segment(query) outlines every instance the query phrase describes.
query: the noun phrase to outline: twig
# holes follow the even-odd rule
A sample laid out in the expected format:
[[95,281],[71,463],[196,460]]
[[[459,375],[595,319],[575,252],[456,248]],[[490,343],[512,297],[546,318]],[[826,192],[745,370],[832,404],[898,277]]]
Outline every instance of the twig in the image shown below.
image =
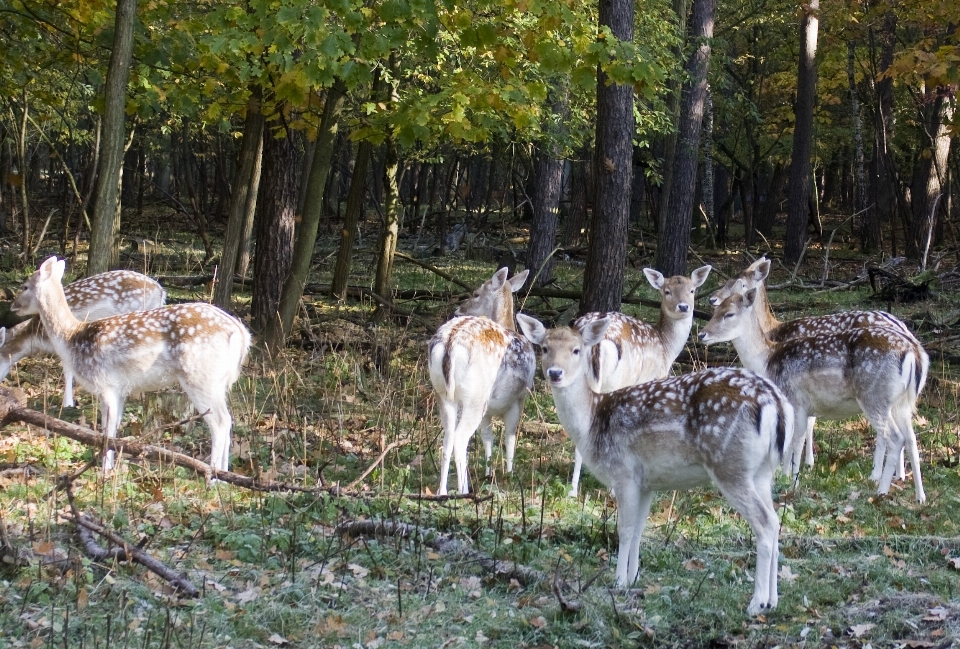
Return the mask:
[[74,481],[76,480],[84,473],[95,465],[96,461],[95,459],[91,459],[80,469],[72,474],[65,474],[58,476],[54,488],[52,489],[44,495],[44,500],[50,498],[53,494],[62,489],[69,489]]
[[475,287],[472,287],[434,266],[399,251],[396,251],[395,256],[428,270],[444,279],[461,287],[468,291],[473,291]]
[[203,413],[195,414],[177,422],[160,426],[140,435],[140,439],[149,439],[161,432],[181,426],[201,419],[211,411],[209,409]]
[[475,503],[480,503],[492,500],[493,494],[482,495],[472,493],[462,494],[434,495],[414,493],[405,493],[402,497],[413,500],[436,502],[445,502],[459,500],[469,500]]
[[560,559],[558,559],[552,582],[552,589],[559,602],[561,610],[565,612],[579,612],[581,609],[581,605],[579,601],[573,600],[567,600],[562,593],[559,583],[559,579]]
[[824,268],[820,284],[821,289],[824,285],[827,278],[829,266],[829,257],[832,246],[832,242],[837,231],[849,221],[859,214],[869,210],[871,206],[853,214],[848,217],[832,230],[824,254]]
[[390,451],[396,448],[406,445],[409,441],[409,440],[398,441],[400,440],[392,442],[386,446],[377,458],[362,474],[346,486],[345,491],[352,491],[379,465]]

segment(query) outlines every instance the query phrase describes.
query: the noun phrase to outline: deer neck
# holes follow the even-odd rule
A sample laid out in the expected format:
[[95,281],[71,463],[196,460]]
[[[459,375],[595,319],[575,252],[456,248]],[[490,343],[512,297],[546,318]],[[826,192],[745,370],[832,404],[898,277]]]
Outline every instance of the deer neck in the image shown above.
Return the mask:
[[517,332],[514,316],[513,294],[509,289],[509,284],[505,284],[504,294],[501,300],[497,301],[494,307],[494,311],[491,319],[505,328],[515,333]]
[[757,296],[754,308],[757,314],[761,329],[765,332],[769,332],[781,324],[772,311],[764,282],[757,285]]
[[660,335],[668,363],[668,368],[679,355],[687,341],[692,327],[693,316],[691,311],[685,318],[675,319],[670,317],[661,309],[660,318],[655,328]]
[[71,339],[81,325],[80,321],[74,316],[69,307],[62,286],[59,282],[49,282],[43,290],[37,290],[37,297],[39,316],[44,328],[55,347],[58,347]]
[[0,354],[7,363],[6,371],[9,371],[9,365],[18,361],[36,351],[36,341],[43,333],[42,327],[39,317],[35,316],[8,329],[4,343],[0,350]]
[[741,335],[731,340],[738,353],[741,363],[746,369],[757,373],[766,376],[768,363],[776,345],[767,338],[758,317],[750,317]]
[[564,429],[574,442],[578,449],[586,448],[582,441],[588,439],[598,396],[590,387],[587,380],[587,372],[585,367],[579,378],[568,386],[562,387],[551,386],[557,415]]

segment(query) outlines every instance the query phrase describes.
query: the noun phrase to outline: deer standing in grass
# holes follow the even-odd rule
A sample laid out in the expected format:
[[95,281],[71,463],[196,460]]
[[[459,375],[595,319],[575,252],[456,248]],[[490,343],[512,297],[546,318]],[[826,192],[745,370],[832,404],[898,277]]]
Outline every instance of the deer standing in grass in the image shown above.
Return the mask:
[[616,570],[617,585],[628,586],[636,580],[639,570],[639,545],[655,491],[683,489],[714,483],[734,508],[746,519],[757,540],[757,563],[754,592],[747,611],[751,616],[776,607],[779,521],[771,496],[773,476],[791,442],[793,409],[773,383],[745,369],[713,368],[669,379],[660,379],[602,394],[595,390],[590,379],[592,349],[602,341],[610,320],[602,318],[586,324],[582,331],[572,327],[547,330],[536,319],[519,313],[518,320],[526,338],[542,347],[542,369],[552,392],[559,419],[581,451],[587,468],[612,491],[617,502],[619,547]]
[[428,369],[437,398],[439,412],[444,434],[442,450],[439,495],[446,495],[450,460],[454,457],[460,494],[469,492],[467,452],[470,439],[480,426],[484,448],[487,476],[491,471],[490,463],[494,438],[491,421],[494,416],[503,418],[507,471],[512,472],[518,425],[526,395],[532,387],[536,364],[533,347],[525,338],[517,334],[514,322],[513,294],[523,286],[529,271],[524,271],[507,280],[508,268],[502,268],[457,309],[455,317],[440,327],[428,345]]
[[[730,295],[742,295],[751,289],[757,289],[754,310],[764,334],[774,342],[781,342],[789,339],[832,334],[862,327],[875,326],[889,327],[898,331],[919,345],[921,344],[905,324],[893,315],[882,311],[854,311],[816,316],[808,316],[785,322],[779,321],[774,314],[767,295],[765,281],[771,271],[771,260],[761,258],[730,279],[709,297],[711,305],[716,307]],[[816,418],[811,416],[807,421],[804,437],[805,462],[809,467],[814,465],[813,435]],[[902,480],[905,476],[904,456],[900,454],[896,476]],[[874,465],[874,475],[879,476],[880,466]]]
[[[65,298],[70,309],[79,320],[87,321],[130,312],[161,307],[165,302],[166,294],[161,285],[148,276],[128,270],[117,270],[103,273],[79,280],[63,287]],[[6,378],[13,364],[25,357],[43,354],[55,354],[54,347],[45,334],[39,318],[33,317],[8,329],[0,328],[0,380]],[[73,374],[65,368],[64,375],[65,385],[63,406],[74,407]]]
[[[690,277],[678,276],[667,278],[657,271],[648,267],[643,271],[651,286],[661,293],[660,320],[654,325],[618,312],[590,312],[579,318],[573,323],[581,332],[591,323],[605,318],[609,323],[603,338],[591,351],[591,363],[588,378],[595,391],[603,393],[655,379],[667,377],[673,364],[685,345],[692,327],[695,293],[708,277],[712,267],[708,265],[695,270]],[[582,464],[582,453],[576,448],[574,469],[569,496],[577,497]]]
[[[19,314],[38,314],[48,338],[63,364],[87,390],[100,398],[103,431],[110,439],[116,436],[127,396],[179,384],[211,430],[212,444],[210,465],[217,470],[228,470],[232,420],[227,405],[226,393],[238,378],[251,343],[250,333],[237,319],[215,307],[204,303],[175,305],[84,322],[78,320],[69,308],[61,282],[65,263],[51,256],[28,280],[13,305]],[[112,470],[114,457],[111,449],[104,455],[103,470]]]
[[769,377],[787,396],[795,410],[798,429],[794,434],[794,447],[788,457],[794,476],[799,470],[801,447],[804,441],[802,427],[810,416],[832,419],[843,419],[862,412],[876,431],[877,442],[871,479],[877,482],[880,495],[888,493],[901,450],[905,448],[913,469],[916,495],[918,502],[925,502],[916,436],[911,424],[916,402],[925,382],[929,364],[928,356],[916,340],[891,327],[867,326],[775,342],[765,336],[757,311],[757,291],[755,287],[742,295],[731,295],[718,306],[711,320],[699,333],[700,340],[707,344],[726,341],[733,342],[744,367]]

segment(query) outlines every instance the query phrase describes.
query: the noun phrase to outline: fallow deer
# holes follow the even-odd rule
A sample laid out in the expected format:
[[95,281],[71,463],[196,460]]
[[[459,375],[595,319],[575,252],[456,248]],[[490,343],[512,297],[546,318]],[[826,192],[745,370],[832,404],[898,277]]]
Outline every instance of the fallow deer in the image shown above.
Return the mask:
[[[121,419],[126,398],[131,394],[179,384],[210,428],[212,438],[211,465],[214,470],[228,470],[232,420],[227,404],[226,394],[239,375],[251,343],[249,331],[237,319],[211,305],[203,303],[174,305],[86,322],[79,321],[68,306],[61,282],[65,263],[51,256],[28,280],[13,305],[20,314],[38,314],[48,338],[64,365],[86,389],[100,398],[103,432],[110,438],[115,437]],[[105,473],[113,468],[113,452],[108,450],[102,463]]]
[[[591,312],[577,319],[573,325],[582,331],[589,324],[603,318],[609,321],[603,340],[592,348],[590,370],[588,377],[597,392],[608,392],[654,379],[667,377],[673,364],[685,345],[692,328],[695,292],[706,280],[712,267],[708,265],[695,270],[690,277],[678,276],[667,278],[657,271],[648,267],[643,271],[651,286],[661,293],[660,317],[656,325],[616,312]],[[569,496],[577,497],[582,463],[581,453],[577,448]]]
[[793,409],[773,383],[747,370],[728,368],[714,368],[667,379],[659,379],[605,394],[597,393],[590,380],[592,348],[601,342],[610,321],[602,318],[588,323],[583,329],[561,328],[548,331],[534,318],[521,314],[517,316],[525,337],[542,347],[542,369],[552,392],[559,420],[581,450],[587,468],[613,492],[617,504],[619,546],[616,573],[618,585],[627,586],[637,579],[639,568],[639,545],[655,491],[684,489],[714,483],[734,508],[746,519],[757,539],[757,563],[754,592],[748,608],[750,616],[775,607],[778,601],[777,582],[779,520],[771,496],[773,476],[791,442]]
[[[161,285],[148,276],[128,270],[114,270],[88,277],[64,286],[64,294],[70,309],[76,317],[82,321],[95,320],[114,315],[160,307],[165,303],[166,294]],[[43,354],[55,354],[55,350],[46,335],[38,317],[33,317],[8,329],[0,329],[0,380],[6,378],[13,364],[25,357]],[[65,369],[64,374],[65,385],[63,406],[74,407],[73,374]]]
[[444,435],[441,460],[441,474],[438,494],[446,495],[451,454],[455,460],[459,492],[468,493],[467,451],[469,442],[479,425],[484,447],[487,476],[491,470],[490,463],[494,438],[491,421],[494,416],[503,418],[507,471],[512,472],[518,425],[526,395],[533,386],[536,360],[532,345],[515,331],[512,293],[521,289],[527,276],[526,270],[507,280],[508,269],[502,268],[457,309],[455,318],[442,325],[430,342],[428,350],[428,368],[437,399]]
[[[888,493],[898,457],[904,447],[913,468],[916,496],[919,502],[925,501],[916,437],[911,423],[916,403],[927,376],[929,360],[921,345],[895,328],[874,325],[775,342],[765,336],[756,311],[758,289],[754,288],[741,295],[731,295],[717,307],[710,322],[699,333],[700,340],[707,344],[726,341],[733,342],[743,366],[772,379],[789,399],[795,410],[798,428],[804,426],[808,416],[841,419],[863,412],[876,432],[877,442],[871,479],[877,482],[880,495]],[[794,435],[794,447],[788,458],[794,476],[798,472],[804,430],[797,429]]]

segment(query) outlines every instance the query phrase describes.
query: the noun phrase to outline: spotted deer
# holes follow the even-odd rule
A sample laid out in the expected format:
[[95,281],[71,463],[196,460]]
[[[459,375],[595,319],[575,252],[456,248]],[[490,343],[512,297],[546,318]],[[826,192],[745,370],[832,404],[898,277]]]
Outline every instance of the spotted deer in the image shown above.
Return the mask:
[[547,330],[536,319],[520,313],[518,319],[525,337],[542,347],[542,370],[551,389],[559,419],[581,451],[588,470],[612,490],[617,504],[619,546],[615,578],[621,587],[634,583],[639,573],[639,545],[655,491],[683,489],[714,483],[732,506],[746,519],[757,539],[757,563],[754,592],[748,608],[750,616],[776,607],[779,522],[771,496],[773,476],[791,442],[793,411],[789,403],[772,382],[744,369],[713,368],[672,378],[659,379],[607,393],[598,393],[590,379],[592,349],[602,341],[610,320],[602,317],[582,327]]
[[[47,336],[67,371],[71,371],[83,387],[99,397],[104,431],[108,438],[116,437],[126,399],[131,394],[179,384],[209,426],[212,438],[211,465],[214,470],[228,470],[232,420],[227,405],[226,394],[239,375],[251,343],[250,333],[237,319],[215,307],[204,303],[174,305],[83,322],[70,311],[61,282],[65,263],[51,256],[28,280],[13,305],[19,314],[38,314]],[[113,468],[113,451],[108,451],[103,458],[103,468],[106,473]]]
[[[779,321],[774,314],[767,296],[765,281],[771,269],[771,260],[762,257],[739,274],[729,280],[709,298],[711,305],[715,307],[728,297],[735,294],[742,295],[752,288],[757,290],[755,313],[761,328],[772,342],[781,342],[788,339],[830,334],[868,326],[880,326],[893,328],[920,345],[919,341],[903,322],[891,314],[881,311],[854,311],[817,316],[808,316],[785,322]],[[814,465],[813,435],[816,417],[809,417],[804,435],[805,463],[809,466]],[[904,457],[899,458],[896,476],[901,479],[905,476]]]
[[[741,295],[731,295],[717,307],[710,322],[700,331],[699,338],[705,343],[732,341],[744,367],[768,377],[782,390],[794,407],[798,428],[805,425],[808,416],[843,419],[862,412],[876,431],[877,442],[871,479],[877,482],[880,495],[888,493],[898,457],[904,447],[913,468],[916,497],[919,502],[925,501],[916,437],[911,423],[916,403],[925,382],[929,364],[928,356],[916,340],[891,327],[873,325],[775,342],[765,336],[756,311],[758,290],[754,288]],[[794,475],[798,472],[804,430],[797,429],[794,435],[794,446],[789,457],[789,464]]]
[[[591,363],[587,377],[597,392],[608,392],[654,379],[667,377],[673,364],[685,345],[692,327],[695,292],[707,279],[712,267],[708,265],[695,270],[689,278],[682,276],[665,277],[657,271],[648,267],[643,271],[651,286],[661,293],[660,317],[655,326],[618,312],[591,312],[577,319],[573,325],[582,331],[591,323],[606,318],[609,323],[603,339],[591,350]],[[583,457],[577,448],[569,496],[577,497]]]
[[[64,293],[68,306],[75,316],[82,321],[95,320],[114,315],[160,307],[165,303],[166,294],[161,285],[148,276],[128,270],[116,270],[95,275],[64,286]],[[55,354],[55,350],[46,335],[38,317],[33,317],[8,329],[0,328],[0,380],[6,378],[13,364],[26,357],[44,354]],[[65,385],[63,406],[74,407],[73,374],[65,369],[64,376]]]
[[440,327],[428,346],[428,368],[437,399],[444,436],[442,449],[439,494],[446,495],[450,460],[454,457],[460,493],[468,493],[467,449],[470,440],[479,426],[484,447],[486,474],[490,475],[493,440],[492,417],[502,417],[504,424],[507,472],[512,472],[517,430],[526,395],[533,386],[536,360],[532,345],[515,331],[512,293],[521,289],[527,276],[526,270],[507,280],[508,269],[502,268],[456,310],[457,316]]

